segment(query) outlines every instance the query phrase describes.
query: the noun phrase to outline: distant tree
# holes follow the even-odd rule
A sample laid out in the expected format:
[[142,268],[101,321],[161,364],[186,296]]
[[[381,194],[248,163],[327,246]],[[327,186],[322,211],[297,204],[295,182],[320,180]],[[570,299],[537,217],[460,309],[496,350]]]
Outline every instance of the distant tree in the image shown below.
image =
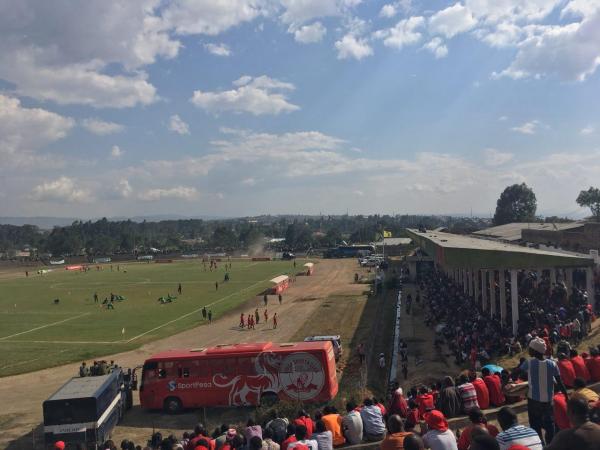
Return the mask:
[[535,214],[537,207],[537,201],[534,192],[524,183],[520,184],[516,184],[506,187],[498,199],[495,214],[493,220],[494,225],[500,225],[515,222],[531,222],[535,220]]
[[600,189],[591,187],[586,191],[581,191],[578,196],[576,201],[580,206],[585,207],[589,207],[596,221],[600,221]]

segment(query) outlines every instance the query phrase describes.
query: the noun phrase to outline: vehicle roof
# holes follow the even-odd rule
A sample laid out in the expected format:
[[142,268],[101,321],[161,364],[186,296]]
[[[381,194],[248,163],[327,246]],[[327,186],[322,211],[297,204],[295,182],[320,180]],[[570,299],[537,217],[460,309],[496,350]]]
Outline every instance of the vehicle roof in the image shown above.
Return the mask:
[[273,342],[225,344],[214,347],[191,349],[177,349],[161,352],[151,356],[147,361],[162,360],[171,360],[202,357],[231,356],[249,354],[256,354],[267,351],[278,352],[322,350],[327,349],[328,342],[319,341],[316,342],[271,343]]
[[270,280],[272,283],[277,284],[278,284],[290,278],[286,275],[280,275]]
[[112,382],[117,376],[117,372],[106,375],[85,377],[76,377],[72,378],[61,387],[53,394],[49,397],[47,401],[60,400],[79,398],[85,398],[96,397],[98,393],[102,391],[104,386]]
[[314,336],[309,336],[305,338],[305,342],[319,341],[328,340],[339,340],[341,339],[340,335],[316,335]]

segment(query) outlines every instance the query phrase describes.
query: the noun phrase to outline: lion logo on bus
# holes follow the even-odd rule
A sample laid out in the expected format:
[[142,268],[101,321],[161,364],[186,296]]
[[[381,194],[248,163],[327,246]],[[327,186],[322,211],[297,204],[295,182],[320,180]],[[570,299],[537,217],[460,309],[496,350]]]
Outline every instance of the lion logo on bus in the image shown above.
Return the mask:
[[321,391],[325,382],[325,377],[324,370],[320,361],[314,356],[308,353],[301,352],[289,355],[283,361],[279,370],[279,375],[280,385],[282,389],[288,397],[302,401],[310,400],[316,397]]

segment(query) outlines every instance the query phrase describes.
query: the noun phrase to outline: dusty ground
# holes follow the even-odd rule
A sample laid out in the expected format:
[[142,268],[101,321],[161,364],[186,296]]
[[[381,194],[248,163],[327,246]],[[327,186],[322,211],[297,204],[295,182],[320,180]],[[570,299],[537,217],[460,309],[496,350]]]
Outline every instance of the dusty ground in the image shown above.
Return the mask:
[[[362,294],[366,285],[353,283],[354,272],[359,272],[355,259],[347,260],[321,260],[317,266],[313,277],[298,277],[285,294],[283,304],[279,306],[273,296],[269,304],[270,314],[278,312],[279,322],[277,331],[261,323],[254,331],[240,331],[237,326],[239,319],[239,311],[233,311],[211,325],[201,326],[170,337],[147,344],[136,350],[106,357],[125,367],[134,367],[143,363],[144,359],[152,354],[162,350],[247,341],[286,341],[293,337],[322,302],[317,300],[333,296],[343,297]],[[40,441],[41,403],[70,377],[78,373],[78,363],[0,379],[0,397],[3,409],[0,415],[0,448],[21,449],[41,448]],[[151,434],[153,426],[162,430],[188,430],[201,416],[201,412],[188,413],[174,418],[157,413],[149,413],[139,409],[137,396],[134,395],[134,408],[127,415],[122,425],[117,428],[114,438],[118,441],[126,437],[133,438],[140,443]],[[262,298],[256,297],[247,302],[244,308],[262,307]],[[39,444],[33,446],[34,437]]]

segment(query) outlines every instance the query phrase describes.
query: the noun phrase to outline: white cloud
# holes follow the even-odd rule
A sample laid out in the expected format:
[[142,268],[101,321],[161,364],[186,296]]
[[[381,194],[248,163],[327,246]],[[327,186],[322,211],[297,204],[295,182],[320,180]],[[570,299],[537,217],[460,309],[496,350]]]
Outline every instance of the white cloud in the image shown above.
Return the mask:
[[176,0],[168,5],[162,15],[166,26],[174,29],[176,33],[181,35],[202,34],[214,36],[243,23],[251,21],[262,15],[268,14],[269,8],[268,2],[257,0]]
[[163,199],[180,199],[190,201],[198,198],[199,194],[196,188],[183,186],[177,186],[172,188],[163,188],[149,189],[144,192],[139,194],[138,199],[146,201],[157,201]]
[[503,115],[499,117],[498,120],[499,121],[504,121],[508,120],[508,116],[504,115]]
[[589,125],[580,130],[580,134],[583,135],[589,135],[594,133],[595,129],[593,126]]
[[42,100],[50,100],[62,104],[83,104],[98,107],[127,107],[152,103],[156,100],[156,89],[147,80],[147,75],[141,68],[159,59],[176,57],[181,43],[170,38],[159,17],[155,15],[156,1],[121,2],[114,0],[91,0],[84,3],[53,3],[24,0],[12,5],[5,5],[0,20],[0,78],[14,84],[16,93]]
[[242,185],[249,186],[254,186],[260,181],[253,177],[250,177],[243,179],[241,182]]
[[230,56],[232,52],[228,45],[221,43],[217,44],[213,43],[206,43],[205,45],[204,43],[204,48],[210,53],[217,56],[221,56],[225,57]]
[[81,124],[85,129],[94,134],[103,136],[120,132],[124,130],[124,126],[113,122],[104,121],[100,119],[94,118],[86,118],[81,121]]
[[538,129],[541,124],[538,120],[533,120],[526,122],[519,126],[512,127],[511,130],[522,134],[527,134],[531,135],[536,133]]
[[186,135],[190,134],[189,128],[188,124],[181,119],[179,115],[175,114],[170,117],[169,126],[169,130],[181,135]]
[[120,159],[122,156],[124,152],[122,151],[118,145],[113,145],[112,149],[111,147],[110,158],[113,159]]
[[418,43],[422,38],[422,34],[419,29],[423,28],[425,21],[423,17],[419,16],[415,16],[399,21],[395,26],[390,28],[376,31],[373,35],[375,39],[382,39],[385,46],[400,49],[405,46]]
[[255,78],[248,76],[243,76],[232,84],[238,88],[233,90],[214,92],[205,92],[198,90],[194,91],[193,96],[190,101],[195,105],[212,113],[231,111],[240,113],[247,112],[257,115],[276,115],[301,109],[296,105],[288,102],[287,93],[295,89],[293,84],[280,81],[263,75]]
[[88,190],[82,189],[77,187],[74,180],[65,176],[63,176],[53,181],[48,181],[34,187],[31,196],[32,200],[41,201],[76,202],[87,202],[92,200],[91,194]]
[[486,165],[496,167],[507,163],[514,158],[514,154],[506,152],[501,152],[497,150],[492,148],[484,149],[484,160]]
[[431,33],[439,34],[443,35],[447,38],[451,38],[456,35],[470,30],[477,25],[477,21],[469,9],[458,3],[456,4],[443,10],[436,12],[429,20],[429,29]]
[[305,44],[312,43],[320,42],[328,30],[322,25],[322,23],[318,21],[312,24],[302,26],[294,31],[294,37],[295,41]]
[[352,193],[357,196],[363,197],[365,195],[364,191],[356,189],[357,190],[353,190]]
[[280,0],[285,12],[281,14],[280,18],[283,23],[292,25],[292,27],[296,27],[302,24],[318,18],[337,16],[342,15],[361,2],[360,0]]
[[436,59],[438,59],[446,57],[448,53],[448,49],[443,40],[439,37],[435,37],[426,44],[423,47],[433,53]]
[[2,168],[21,166],[31,166],[43,160],[35,152],[46,145],[66,137],[76,123],[73,119],[39,108],[24,108],[18,99],[0,94],[0,156]]
[[113,193],[115,198],[125,199],[131,197],[133,190],[128,180],[126,179],[121,179],[118,183],[114,188]]
[[398,10],[395,4],[386,4],[384,5],[383,5],[379,13],[379,16],[385,18],[391,18],[397,15],[398,14]]
[[507,77],[518,79],[530,77],[537,78],[550,75],[555,75],[562,80],[571,81],[583,81],[595,72],[600,62],[600,11],[596,11],[593,15],[587,16],[580,22],[570,23],[562,26],[558,25],[539,26],[523,41],[518,45],[519,51],[509,67],[499,73],[494,73],[492,78]]
[[532,22],[541,20],[547,17],[563,0],[465,0],[465,7],[477,18],[488,24],[495,24],[503,21],[518,22]]
[[357,37],[351,34],[346,34],[342,39],[335,42],[335,47],[338,52],[337,59],[345,59],[352,58],[359,60],[372,55],[373,51],[366,39]]

